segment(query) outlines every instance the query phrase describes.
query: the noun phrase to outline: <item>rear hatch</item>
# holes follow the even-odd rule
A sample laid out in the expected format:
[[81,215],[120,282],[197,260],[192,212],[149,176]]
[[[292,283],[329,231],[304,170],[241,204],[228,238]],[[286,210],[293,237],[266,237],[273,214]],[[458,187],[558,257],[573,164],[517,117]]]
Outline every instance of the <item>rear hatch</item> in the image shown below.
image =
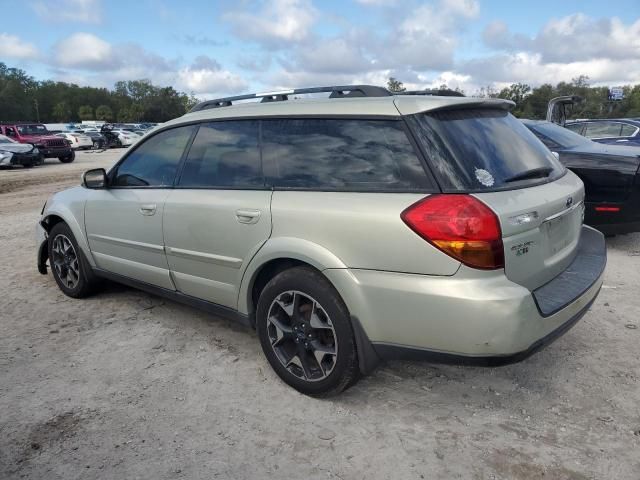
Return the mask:
[[532,290],[550,281],[566,268],[576,255],[583,217],[584,188],[579,178],[565,169],[551,152],[525,127],[504,108],[465,108],[459,104],[453,109],[445,108],[407,116],[407,120],[425,154],[443,192],[473,195],[491,208],[498,215],[503,237],[506,276],[511,280]]

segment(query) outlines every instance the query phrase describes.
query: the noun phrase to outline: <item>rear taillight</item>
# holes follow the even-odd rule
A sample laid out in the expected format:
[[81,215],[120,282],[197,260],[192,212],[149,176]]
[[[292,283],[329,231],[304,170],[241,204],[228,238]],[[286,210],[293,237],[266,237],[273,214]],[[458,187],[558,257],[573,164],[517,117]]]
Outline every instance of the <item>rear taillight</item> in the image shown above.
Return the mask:
[[401,218],[414,232],[445,253],[471,267],[482,269],[495,269],[504,268],[504,250],[500,225],[497,216],[488,206],[473,196],[458,194],[439,194],[430,196],[412,205],[402,212]]

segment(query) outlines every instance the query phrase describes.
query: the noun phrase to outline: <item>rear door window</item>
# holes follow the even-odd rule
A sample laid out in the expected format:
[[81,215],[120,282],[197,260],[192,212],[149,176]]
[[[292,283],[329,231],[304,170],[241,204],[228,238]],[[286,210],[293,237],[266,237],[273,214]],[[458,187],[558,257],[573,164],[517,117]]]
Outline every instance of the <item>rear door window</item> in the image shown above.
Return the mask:
[[638,128],[628,124],[622,124],[621,131],[621,136],[627,137],[632,136],[634,136]]
[[199,130],[189,151],[178,185],[183,188],[223,188],[260,187],[264,186],[258,143],[258,121],[224,121],[201,124]]
[[492,109],[466,109],[462,110],[444,110],[419,114],[407,117],[433,168],[443,191],[487,191],[516,188],[548,182],[564,174],[565,169],[546,146],[517,119],[504,110]]
[[351,119],[274,119],[262,121],[262,136],[263,160],[267,181],[276,187],[324,190],[367,191],[422,191],[433,188],[418,156],[404,129],[402,121]]
[[616,137],[620,136],[621,128],[621,124],[613,122],[589,122],[586,127],[585,136],[588,138],[599,138]]

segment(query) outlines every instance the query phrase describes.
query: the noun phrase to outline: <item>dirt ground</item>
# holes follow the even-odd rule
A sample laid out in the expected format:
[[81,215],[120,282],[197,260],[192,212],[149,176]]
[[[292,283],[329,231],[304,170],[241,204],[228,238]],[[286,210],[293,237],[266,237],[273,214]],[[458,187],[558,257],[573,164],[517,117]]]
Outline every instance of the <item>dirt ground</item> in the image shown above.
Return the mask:
[[43,203],[51,193],[78,183],[81,171],[97,166],[109,166],[122,152],[80,153],[73,164],[63,165],[54,160],[31,170],[0,171],[0,293],[0,478],[75,479],[210,479],[214,478],[399,479],[467,478],[480,479],[640,479],[640,233],[608,239],[609,260],[604,288],[594,306],[581,322],[556,343],[520,364],[491,369],[401,362],[387,364],[336,399],[318,400],[306,397],[286,386],[271,372],[253,332],[202,312],[122,286],[108,285],[103,292],[87,300],[70,300],[59,291],[51,275],[41,276],[36,269],[33,230]]

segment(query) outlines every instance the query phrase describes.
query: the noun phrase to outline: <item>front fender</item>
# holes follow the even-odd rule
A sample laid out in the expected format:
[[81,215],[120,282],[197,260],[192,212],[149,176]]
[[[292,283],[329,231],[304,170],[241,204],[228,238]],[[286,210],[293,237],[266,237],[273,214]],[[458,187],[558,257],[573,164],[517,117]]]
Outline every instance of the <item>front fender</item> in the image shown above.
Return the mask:
[[48,201],[41,220],[41,223],[48,232],[51,227],[48,222],[48,219],[53,216],[61,218],[70,228],[78,244],[92,268],[96,265],[91,253],[86,236],[84,216],[86,199],[86,192],[84,188],[80,187],[75,187],[56,194]]
[[342,269],[347,267],[337,256],[322,246],[304,239],[289,237],[269,238],[249,263],[243,274],[238,296],[238,311],[246,315],[250,314],[251,292],[256,277],[261,268],[270,261],[280,259],[292,259],[306,263],[321,271],[328,269]]

